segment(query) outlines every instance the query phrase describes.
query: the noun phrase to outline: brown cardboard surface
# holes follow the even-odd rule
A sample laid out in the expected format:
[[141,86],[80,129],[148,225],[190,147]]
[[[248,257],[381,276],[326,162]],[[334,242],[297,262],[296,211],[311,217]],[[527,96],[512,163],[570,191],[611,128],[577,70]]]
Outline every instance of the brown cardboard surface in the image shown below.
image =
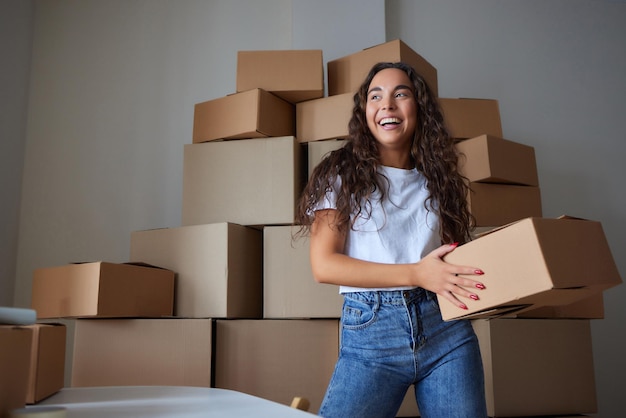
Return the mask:
[[265,90],[291,103],[295,103],[324,97],[324,70],[322,54],[322,50],[311,50],[271,50],[249,51],[238,51],[237,58],[236,91],[241,92],[258,88]]
[[300,195],[306,175],[306,158],[294,136],[189,144],[184,147],[182,226],[223,222],[229,222],[246,225],[291,224],[294,219],[296,202]]
[[284,404],[289,404],[294,396],[304,396],[311,402],[309,412],[317,413],[338,357],[338,319],[286,319],[278,320],[264,319],[262,320],[216,320],[215,387],[235,390]]
[[211,369],[213,319],[168,318],[166,319],[78,319],[75,324],[74,349],[71,383],[71,387],[160,385],[169,386],[190,386],[211,387]]
[[233,139],[254,138],[295,135],[295,109],[294,105],[262,89],[253,89],[196,104],[194,108],[193,143],[198,143],[222,139]]
[[447,320],[468,316],[481,317],[496,316],[509,309],[566,305],[590,297],[622,282],[600,222],[574,219],[526,218],[486,234],[457,248],[443,258],[446,262],[480,268],[486,273],[478,278],[487,288],[478,292],[480,301],[467,300],[468,310],[463,310],[438,296],[442,317]]
[[498,101],[491,99],[469,98],[439,98],[439,103],[443,113],[446,125],[452,137],[458,139],[463,139],[472,138],[486,134],[502,138],[503,135]]
[[66,344],[66,327],[61,324],[36,324],[27,327],[33,329],[33,338],[30,361],[28,390],[26,399],[26,403],[31,404],[35,403],[57,392],[64,387],[64,383]]
[[542,209],[540,188],[532,186],[521,186],[509,184],[481,183],[473,182],[469,184],[471,190],[468,199],[470,210],[476,221],[476,226],[480,227],[489,226],[501,226],[528,217],[542,217]]
[[317,141],[309,142],[305,144],[308,150],[308,176],[309,178],[314,169],[319,163],[328,153],[341,147],[345,144],[345,140],[327,140],[325,141]]
[[124,263],[120,264],[105,262],[88,262],[41,268],[34,271],[33,276],[32,301],[31,305],[37,312],[38,318],[87,317],[159,317],[172,315],[173,310],[175,273],[162,268]]
[[317,283],[314,279],[311,271],[309,253],[309,238],[292,241],[292,226],[266,226],[263,231],[264,236],[263,249],[263,285],[264,299],[263,304],[264,318],[340,318],[343,299],[339,293],[339,286]]
[[9,325],[0,325],[0,418],[6,415],[11,409],[22,408],[26,405],[26,401],[28,385],[30,356],[31,351],[33,330],[26,327],[20,327]]
[[539,416],[590,413],[596,412],[597,408],[591,334],[589,320],[543,319],[494,319],[490,320],[473,320],[472,323],[478,337],[485,371],[485,384],[489,417],[506,417]]
[[130,259],[163,266],[177,272],[175,315],[181,317],[198,318],[221,317],[238,318],[260,318],[262,314],[263,288],[262,280],[263,266],[263,236],[261,230],[230,223],[209,224],[138,231],[131,232]]
[[552,319],[556,318],[571,319],[604,319],[604,305],[602,293],[597,293],[586,298],[572,303],[560,306],[544,306],[536,308],[532,308],[512,314],[511,316],[519,318],[543,318]]
[[531,186],[539,186],[538,176],[534,148],[520,143],[488,135],[483,135],[461,141],[456,144],[456,148],[461,154],[459,158],[459,171],[471,182],[507,183]]
[[353,99],[353,93],[346,93],[303,102],[296,104],[296,136],[299,142],[307,142],[331,139],[342,139],[347,137],[349,133],[348,126],[351,117],[354,104]]
[[373,65],[379,62],[394,62],[403,61],[410,65],[423,77],[435,96],[438,95],[437,69],[402,40],[397,39],[388,42],[367,48],[361,51],[327,62],[328,96],[346,93],[356,92]]

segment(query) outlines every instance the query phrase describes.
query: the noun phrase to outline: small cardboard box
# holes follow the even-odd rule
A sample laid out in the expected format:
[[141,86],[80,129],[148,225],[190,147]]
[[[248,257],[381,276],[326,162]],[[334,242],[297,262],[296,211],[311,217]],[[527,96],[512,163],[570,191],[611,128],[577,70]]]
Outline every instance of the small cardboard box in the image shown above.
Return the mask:
[[320,406],[338,357],[339,335],[339,319],[264,319],[262,320],[217,320],[215,339],[215,387],[234,390],[289,405],[294,396],[305,396],[310,402],[309,412],[316,413]]
[[480,301],[467,300],[467,310],[458,308],[440,296],[438,298],[443,319],[448,320],[465,317],[491,317],[524,309],[546,306],[562,306],[584,299],[621,283],[621,279],[600,222],[571,218],[550,219],[546,218],[527,218],[492,231],[458,247],[444,257],[446,262],[459,265],[473,266],[484,270],[484,276],[470,276],[484,283],[487,289],[478,292]]
[[327,65],[328,91],[329,96],[346,93],[352,93],[356,92],[374,64],[380,62],[395,62],[402,61],[410,65],[423,77],[435,96],[438,96],[438,88],[437,71],[435,67],[401,40],[398,39],[367,48],[353,54],[329,61]]
[[483,135],[458,142],[456,148],[460,154],[459,159],[459,171],[471,182],[506,183],[530,186],[539,186],[535,154],[534,148],[523,144],[489,135]]
[[263,50],[261,51],[238,51],[237,58],[236,91],[241,92],[258,88],[265,90],[291,103],[295,103],[319,98],[324,96],[324,70],[322,50]]
[[585,413],[596,413],[597,407],[591,333],[589,320],[545,319],[485,319],[472,321],[480,346],[484,366],[488,416],[493,417],[550,416]]
[[439,103],[444,116],[445,123],[452,137],[458,139],[463,139],[472,138],[483,135],[489,135],[502,138],[503,136],[498,100],[489,99],[463,98],[439,98]]
[[30,359],[33,337],[33,330],[27,327],[23,327],[10,325],[0,325],[0,417],[8,416],[9,411],[19,408],[25,407],[28,390],[29,369]]
[[171,316],[173,311],[175,272],[166,269],[140,264],[124,263],[120,264],[100,261],[64,265],[36,269],[33,274],[32,307],[37,313],[38,318],[100,317],[154,317]]
[[339,287],[334,285],[316,283],[311,272],[308,237],[296,241],[292,240],[292,233],[298,226],[266,226],[263,231],[264,237],[263,249],[264,257],[263,263],[264,279],[264,301],[263,306],[264,318],[340,318],[343,300],[339,292]]
[[27,327],[33,329],[33,338],[30,361],[28,390],[27,394],[26,403],[31,404],[38,402],[62,389],[64,385],[65,371],[66,337],[66,326],[62,324],[36,324]]
[[475,219],[477,227],[494,226],[501,226],[528,217],[542,217],[542,209],[540,188],[532,186],[522,186],[509,184],[483,183],[473,182],[470,185],[470,191],[468,199],[470,210]]
[[222,139],[231,139],[254,138],[295,135],[295,110],[294,105],[262,89],[253,89],[244,92],[236,93],[223,97],[196,104],[194,108],[193,143],[198,143]]
[[74,350],[71,380],[71,387],[118,386],[189,386],[210,387],[212,371],[211,361],[213,350],[213,319],[168,318],[166,319],[124,319],[106,320],[78,319],[75,325]]
[[263,291],[262,285],[263,237],[260,230],[230,223],[209,224],[138,231],[131,232],[130,259],[164,266],[177,272],[175,314],[179,317],[202,318],[217,317],[242,318],[260,318],[262,314],[262,305]]
[[310,142],[306,143],[308,151],[308,177],[310,177],[312,173],[315,168],[322,160],[327,154],[334,150],[338,149],[344,145],[346,141],[344,140],[327,140],[323,141],[318,141]]
[[299,142],[307,142],[331,139],[342,139],[347,137],[349,133],[348,127],[354,105],[353,98],[354,93],[346,93],[303,102],[296,104],[296,136]]
[[289,224],[294,221],[296,202],[301,193],[306,176],[306,157],[294,136],[287,137],[265,138],[233,141],[213,142],[202,144],[186,144],[184,150],[182,220],[182,226],[223,222],[229,222],[245,225]]

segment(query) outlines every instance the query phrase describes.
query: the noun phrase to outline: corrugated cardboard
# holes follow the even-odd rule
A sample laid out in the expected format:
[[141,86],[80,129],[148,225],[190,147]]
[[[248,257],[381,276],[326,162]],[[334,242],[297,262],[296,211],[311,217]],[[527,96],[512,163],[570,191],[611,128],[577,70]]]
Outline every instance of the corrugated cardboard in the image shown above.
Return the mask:
[[621,279],[600,222],[569,218],[560,219],[527,218],[486,234],[457,248],[443,258],[449,263],[480,268],[486,273],[481,276],[470,276],[485,283],[486,289],[477,292],[481,299],[477,301],[466,300],[467,310],[462,310],[440,296],[438,298],[443,319],[448,320],[463,317],[489,317],[516,310],[546,306],[560,306],[582,300],[621,283]]
[[348,126],[351,117],[354,104],[353,99],[353,93],[346,93],[303,102],[296,104],[296,136],[299,142],[304,142],[317,141],[331,139],[342,139],[347,137],[349,133]]
[[28,387],[30,356],[33,337],[32,339],[33,330],[29,328],[10,325],[0,325],[0,417],[8,416],[8,412],[17,408],[23,408],[26,404],[26,400]]
[[175,273],[171,271],[153,266],[102,262],[88,262],[36,269],[33,274],[32,308],[36,310],[38,318],[89,317],[159,317],[172,315],[173,310]]
[[38,402],[62,389],[64,385],[65,362],[66,346],[66,327],[62,324],[36,324],[27,327],[33,329],[33,338],[30,361],[28,390],[26,399],[26,403],[31,404]]
[[485,384],[489,417],[496,417],[546,416],[597,412],[597,407],[590,325],[588,320],[512,319],[472,320],[473,325],[478,337],[485,370]]
[[111,386],[189,386],[210,387],[212,370],[213,320],[209,319],[127,319],[105,320],[80,319],[76,321],[71,386],[76,387]]
[[503,136],[498,100],[489,99],[465,98],[439,98],[439,103],[443,113],[446,125],[452,137],[458,139],[464,139],[476,137],[484,134],[502,138]]
[[565,305],[559,306],[544,306],[512,314],[511,317],[524,318],[544,318],[583,319],[604,319],[604,305],[602,292],[579,301]]
[[305,396],[310,402],[309,412],[316,413],[320,406],[338,356],[339,333],[339,321],[335,319],[290,319],[278,320],[265,319],[261,320],[216,320],[215,387],[235,390],[284,404],[289,404],[294,396]]
[[456,148],[461,154],[459,158],[459,171],[471,182],[507,183],[531,186],[539,186],[534,147],[489,135],[482,135],[456,143]]
[[521,186],[509,184],[481,183],[473,182],[469,184],[471,190],[468,197],[468,202],[471,212],[475,219],[477,227],[494,226],[501,226],[528,217],[542,217],[542,208],[540,188],[532,186]]
[[171,228],[137,231],[131,232],[130,259],[161,265],[177,272],[175,315],[181,317],[199,318],[226,317],[260,318],[262,313],[263,287],[262,289],[263,236],[260,230],[229,223],[217,223]]
[[356,92],[374,64],[380,62],[395,62],[402,61],[410,65],[423,77],[435,96],[438,96],[438,88],[437,71],[435,67],[401,40],[396,39],[388,42],[367,48],[361,51],[327,62],[328,92],[329,96],[346,93]]
[[229,222],[246,225],[291,224],[294,219],[296,202],[300,195],[306,175],[306,159],[295,137],[266,138],[198,144],[188,144],[184,147],[182,226],[223,222]]
[[314,279],[311,271],[308,238],[302,238],[296,241],[292,240],[292,232],[298,227],[284,226],[268,226],[263,229],[264,236],[263,249],[264,258],[263,263],[264,299],[263,304],[264,318],[340,318],[343,300],[339,292],[339,286],[317,283]]
[[235,139],[295,135],[295,110],[294,105],[262,89],[253,89],[196,104],[194,108],[193,143],[198,143],[222,139]]
[[265,90],[291,103],[295,103],[324,97],[324,70],[322,50],[263,50],[261,51],[238,51],[237,60],[236,91],[241,92],[258,88]]
[[310,177],[312,173],[315,168],[328,153],[341,147],[345,144],[346,140],[327,140],[325,141],[319,141],[309,142],[306,144],[308,151],[308,177]]

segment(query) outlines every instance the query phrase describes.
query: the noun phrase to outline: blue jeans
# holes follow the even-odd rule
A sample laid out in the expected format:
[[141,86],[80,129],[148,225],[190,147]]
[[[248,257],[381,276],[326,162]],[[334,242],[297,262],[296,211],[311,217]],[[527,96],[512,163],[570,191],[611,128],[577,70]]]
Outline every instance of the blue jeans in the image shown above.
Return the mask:
[[469,321],[461,320],[446,322],[442,321],[436,296],[430,292],[419,288],[408,291],[381,291],[345,293],[341,323],[340,351],[338,360],[319,412],[320,416],[327,418],[372,418],[395,417],[409,387],[413,384],[421,418],[483,418],[487,416],[484,388],[484,375],[477,338]]

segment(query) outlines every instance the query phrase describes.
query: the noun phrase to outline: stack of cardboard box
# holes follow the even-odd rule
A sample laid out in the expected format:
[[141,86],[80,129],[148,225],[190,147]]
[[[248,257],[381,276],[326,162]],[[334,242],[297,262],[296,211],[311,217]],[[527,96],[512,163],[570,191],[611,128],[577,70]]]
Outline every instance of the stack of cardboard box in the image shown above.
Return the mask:
[[[326,153],[343,145],[353,104],[353,94],[373,64],[380,61],[406,61],[424,76],[434,94],[438,94],[437,69],[403,42],[397,39],[327,63],[328,96],[324,96],[324,70],[321,50],[245,51],[238,52],[236,93],[195,105],[193,139],[185,145],[181,226],[131,232],[130,261],[152,265],[176,274],[173,294],[163,289],[158,292],[174,301],[172,311],[141,315],[132,307],[142,298],[120,282],[111,294],[101,279],[94,282],[89,293],[92,306],[97,300],[121,298],[126,314],[111,315],[100,308],[79,312],[77,316],[71,386],[136,385],[170,385],[211,386],[237,390],[287,404],[295,395],[309,398],[312,412],[317,412],[338,355],[339,323],[342,302],[337,286],[316,284],[310,272],[307,239],[291,240],[296,203],[310,172]],[[548,220],[540,232],[534,225],[543,223],[533,148],[503,138],[497,101],[492,99],[439,99],[448,126],[463,156],[460,168],[471,183],[470,207],[480,226],[499,229],[454,250],[450,262],[480,266],[497,281],[503,273],[486,261],[498,258],[503,264],[550,265],[548,271],[539,268],[520,271],[507,282],[537,285],[501,286],[489,281],[474,312],[449,311],[443,301],[442,314],[446,320],[470,313],[483,350],[490,416],[551,415],[596,412],[589,319],[603,317],[596,309],[556,310],[552,307],[584,300],[601,306],[601,291],[621,282],[598,223],[574,219]],[[567,263],[568,255],[584,253],[590,245],[598,248],[576,265],[601,262],[609,265],[600,272],[554,283],[571,271],[553,272]],[[410,392],[398,416],[419,416]],[[66,316],[73,300],[85,296],[58,297],[59,316]],[[576,240],[580,246],[558,251],[560,241],[554,231]],[[548,248],[542,243],[546,240],[558,243]],[[463,253],[474,259],[462,263]],[[77,280],[70,282],[71,289],[80,285]],[[495,239],[497,245],[482,246]]]

